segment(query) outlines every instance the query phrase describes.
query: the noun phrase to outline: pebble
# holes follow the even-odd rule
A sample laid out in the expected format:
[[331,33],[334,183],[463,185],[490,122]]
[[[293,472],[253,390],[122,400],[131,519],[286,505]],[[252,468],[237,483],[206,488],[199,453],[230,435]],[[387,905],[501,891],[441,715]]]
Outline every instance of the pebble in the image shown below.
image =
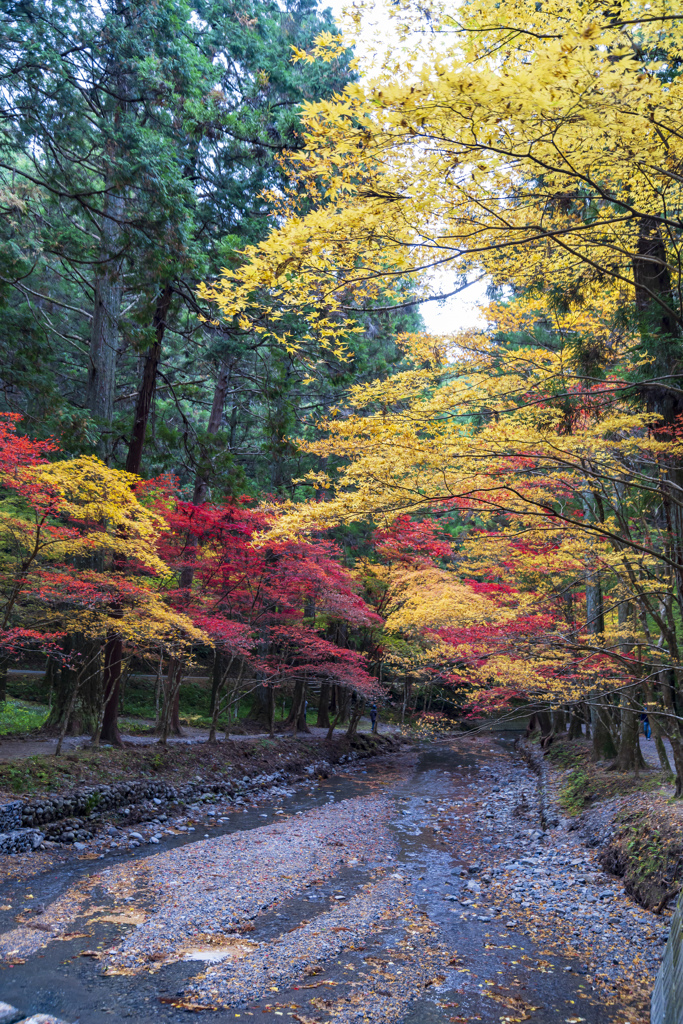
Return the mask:
[[[439,825],[445,834],[452,837],[454,851],[468,843],[486,844],[496,839],[503,855],[491,860],[490,885],[476,893],[470,880],[464,887],[481,905],[485,898],[504,912],[512,904],[519,907],[533,933],[553,929],[565,950],[573,949],[591,963],[591,972],[607,983],[626,981],[632,976],[648,978],[651,985],[661,962],[668,921],[639,906],[600,868],[594,848],[587,848],[573,822],[565,819],[546,831],[523,826],[540,814],[536,776],[527,768],[514,761],[498,763],[494,774],[489,772],[488,783],[495,782],[499,790],[488,789],[485,769],[479,772],[477,799],[490,804],[494,819],[479,820],[480,812],[454,804],[440,816]],[[603,811],[596,808],[601,834],[608,834],[610,828]],[[519,918],[505,921],[506,927],[526,927]],[[463,836],[464,822],[471,831]]]
[[280,901],[306,889],[312,882],[333,876],[351,858],[379,860],[391,850],[392,840],[382,831],[391,810],[387,799],[367,796],[312,809],[297,817],[240,833],[234,833],[163,851],[146,861],[128,861],[97,880],[108,899],[120,900],[144,881],[147,897],[153,895],[154,909],[140,925],[104,958],[110,968],[141,971],[156,963],[172,961],[192,937],[237,930],[267,907],[272,910]]

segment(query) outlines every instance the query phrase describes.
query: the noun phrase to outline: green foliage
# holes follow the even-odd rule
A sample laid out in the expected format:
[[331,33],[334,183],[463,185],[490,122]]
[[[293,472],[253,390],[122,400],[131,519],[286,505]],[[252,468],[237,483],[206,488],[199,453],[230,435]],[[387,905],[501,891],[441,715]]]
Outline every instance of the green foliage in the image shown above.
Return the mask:
[[101,799],[100,793],[96,792],[90,795],[86,801],[85,814],[89,814],[95,810],[100,803]]
[[43,705],[29,703],[9,698],[0,707],[0,735],[25,734],[41,728],[49,715],[49,708]]

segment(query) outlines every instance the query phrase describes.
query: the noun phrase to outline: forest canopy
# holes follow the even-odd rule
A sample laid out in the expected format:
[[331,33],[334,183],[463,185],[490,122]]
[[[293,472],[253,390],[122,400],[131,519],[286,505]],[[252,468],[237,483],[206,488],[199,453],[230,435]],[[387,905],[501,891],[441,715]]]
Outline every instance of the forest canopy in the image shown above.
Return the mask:
[[[40,650],[59,677],[52,724],[65,731],[78,715],[96,735],[117,742],[118,684],[125,661],[157,663],[165,681],[159,731],[177,730],[179,682],[193,659],[213,666],[212,734],[236,695],[247,692],[272,732],[276,692],[288,693],[290,725],[305,725],[306,693],[315,691],[321,726],[342,715],[356,722],[367,699],[459,717],[534,712],[544,737],[589,728],[596,757],[639,767],[638,723],[647,711],[663,765],[669,767],[662,736],[670,739],[679,796],[683,788],[682,676],[683,558],[681,219],[683,17],[668,3],[543,3],[391,4],[383,57],[361,73],[348,38],[309,0],[293,3],[158,0],[155,4],[4,4],[1,273],[4,663]],[[482,278],[489,287],[484,326],[435,337],[425,332],[418,305],[434,296],[436,272],[451,276],[451,294]],[[354,11],[358,32],[368,11]]]

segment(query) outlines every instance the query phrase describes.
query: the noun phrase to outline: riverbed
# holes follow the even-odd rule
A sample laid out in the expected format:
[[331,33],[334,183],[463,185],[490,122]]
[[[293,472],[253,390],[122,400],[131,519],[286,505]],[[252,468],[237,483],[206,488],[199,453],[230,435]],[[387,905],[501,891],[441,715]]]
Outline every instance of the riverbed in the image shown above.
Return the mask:
[[630,932],[616,955],[610,942],[619,940],[618,892],[611,889],[605,929],[583,921],[585,907],[607,899],[604,879],[591,879],[589,856],[562,825],[546,833],[538,821],[535,777],[506,740],[485,739],[445,742],[353,764],[334,775],[220,815],[210,830],[167,836],[159,844],[61,866],[26,881],[7,882],[0,890],[0,998],[24,1013],[51,1013],[65,1022],[96,1024],[127,1017],[141,1024],[186,1022],[190,1011],[215,1024],[295,1020],[303,1024],[455,1024],[476,1019],[487,1024],[638,1021],[663,948],[661,928],[644,910],[627,906]]

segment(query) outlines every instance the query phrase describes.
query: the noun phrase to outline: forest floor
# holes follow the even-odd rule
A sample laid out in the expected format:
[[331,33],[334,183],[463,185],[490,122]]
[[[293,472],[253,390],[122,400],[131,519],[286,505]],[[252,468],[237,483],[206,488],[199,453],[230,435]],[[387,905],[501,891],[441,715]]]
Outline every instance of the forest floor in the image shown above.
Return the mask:
[[507,741],[469,734],[338,767],[333,774],[252,794],[246,807],[219,799],[169,815],[145,844],[146,827],[137,826],[138,840],[118,828],[121,841],[115,850],[93,844],[51,866],[52,852],[7,858],[17,864],[43,858],[41,870],[9,873],[0,888],[0,991],[20,1012],[51,1012],[64,1021],[101,1024],[114,1018],[131,1018],[140,1024],[181,1024],[190,1009],[216,1024],[242,1019],[261,1024],[283,1017],[304,1024],[450,1024],[476,1020],[486,1024],[530,1020],[535,1023],[645,1024],[650,990],[663,952],[668,921],[639,906],[601,865],[597,848],[589,847],[575,816],[561,814],[551,782],[549,799],[559,818],[545,829],[541,817],[539,779]]
[[[31,757],[48,757],[54,755],[58,740],[56,736],[48,736],[36,731],[19,734],[0,736],[0,763]],[[122,717],[119,722],[123,744],[127,747],[159,746],[159,737],[154,731],[154,720],[148,719]],[[207,744],[210,729],[193,726],[182,725],[182,736],[168,736],[168,746]],[[64,752],[92,749],[90,734],[64,737],[62,748]],[[255,731],[251,732],[230,733],[229,741],[246,742],[268,737],[270,733]],[[325,737],[328,730],[310,724],[308,735],[320,739]],[[370,718],[365,717],[360,720],[358,731],[370,734],[371,730]],[[398,734],[398,726],[382,723],[380,727],[381,734]],[[285,731],[278,722],[275,731],[276,736],[291,735],[291,731]],[[334,731],[336,736],[343,736],[347,730],[345,724]],[[217,739],[222,742],[225,738],[225,733],[219,730]],[[107,744],[103,744],[101,749],[110,749]]]

